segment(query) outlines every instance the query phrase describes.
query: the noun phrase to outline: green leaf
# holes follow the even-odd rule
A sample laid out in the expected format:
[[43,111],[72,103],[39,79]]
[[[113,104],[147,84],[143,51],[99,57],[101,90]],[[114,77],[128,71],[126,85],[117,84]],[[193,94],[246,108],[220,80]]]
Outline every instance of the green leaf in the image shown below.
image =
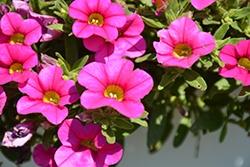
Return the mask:
[[191,86],[197,89],[199,89],[203,91],[205,91],[207,89],[207,85],[204,79],[196,72],[192,70],[185,70],[185,72],[183,74],[185,81]]
[[173,145],[174,147],[178,147],[183,143],[187,136],[189,131],[189,129],[186,125],[180,124],[177,129],[177,130],[176,134],[174,138]]
[[147,54],[143,56],[136,58],[135,61],[137,63],[141,63],[148,60],[153,60],[155,57],[156,56],[151,53],[150,53],[148,54]]
[[147,18],[143,16],[142,16],[144,23],[150,27],[160,29],[165,27],[165,25],[160,22],[160,21],[148,18]]
[[224,125],[221,131],[219,141],[222,143],[224,140],[227,134],[227,124],[224,124]]
[[134,128],[134,126],[130,121],[130,120],[124,118],[116,117],[112,119],[112,121],[113,125],[119,128],[123,129],[130,130]]
[[214,35],[215,39],[219,40],[224,38],[226,34],[229,29],[229,24],[227,23],[225,23],[221,25],[217,30]]
[[75,62],[72,68],[73,69],[72,72],[79,72],[82,68],[87,62],[89,58],[89,55],[85,55],[87,56],[84,56]]
[[58,24],[52,24],[47,26],[47,28],[52,29],[50,30],[55,30],[59,31],[64,32],[64,24],[56,23]]
[[152,1],[153,0],[140,0],[141,2],[147,6],[152,7],[153,6]]
[[134,123],[135,123],[143,127],[148,127],[148,124],[146,120],[140,119],[131,119],[131,122]]
[[114,144],[116,141],[115,133],[114,133],[110,127],[106,127],[108,128],[106,130],[102,129],[102,133],[105,137],[108,143],[110,144]]
[[236,21],[233,22],[229,25],[234,29],[240,32],[242,32],[242,29],[241,29]]
[[212,19],[206,18],[202,20],[202,23],[205,25],[219,25],[220,23],[220,21],[210,20]]
[[166,70],[166,71],[164,75],[163,75],[161,80],[160,83],[157,88],[159,89],[157,90],[162,90],[172,82],[174,82],[176,78],[177,78],[181,75],[180,74],[182,71],[176,68],[169,68],[167,69]]

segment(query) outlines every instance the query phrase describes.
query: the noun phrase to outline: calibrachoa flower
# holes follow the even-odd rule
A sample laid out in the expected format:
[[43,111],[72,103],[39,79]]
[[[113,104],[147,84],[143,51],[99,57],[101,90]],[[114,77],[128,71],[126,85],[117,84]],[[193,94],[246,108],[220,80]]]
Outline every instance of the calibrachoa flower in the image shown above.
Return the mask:
[[38,58],[36,52],[34,51],[29,47],[21,45],[15,44],[1,44],[0,47],[0,72],[1,76],[0,85],[5,84],[9,82],[14,81],[19,83],[23,83],[31,76],[33,72],[30,70],[38,64]]
[[116,28],[121,28],[125,23],[126,22],[126,18],[124,10],[120,5],[116,3],[112,3],[111,0],[74,0],[69,7],[69,14],[72,18],[76,19],[75,23],[73,25],[72,30],[75,35],[76,36],[80,38],[87,38],[93,35],[97,35],[111,41],[117,38],[118,36],[118,29]]
[[209,33],[201,32],[195,22],[191,19],[187,17],[183,17],[176,20],[171,23],[168,29],[163,29],[157,32],[160,38],[160,42],[155,42],[153,43],[157,53],[157,61],[165,66],[172,66],[184,68],[190,68],[200,57],[208,54],[212,52],[215,47],[215,40],[213,36]]
[[47,120],[53,124],[59,124],[67,117],[68,113],[68,109],[65,105],[73,103],[78,100],[79,96],[76,89],[74,81],[70,80],[64,80],[62,77],[63,73],[62,69],[56,66],[50,66],[41,70],[39,74],[34,76],[29,79],[25,85],[19,88],[21,92],[22,92],[28,95],[22,97],[17,104],[17,112],[24,115],[32,113],[41,113]]
[[27,143],[31,138],[35,129],[34,124],[33,122],[25,122],[17,125],[10,131],[5,132],[3,140],[1,145],[7,147],[20,147]]
[[159,15],[160,13],[165,11],[167,7],[168,3],[168,0],[152,0],[152,3],[154,3],[156,7],[156,15]]
[[0,38],[6,38],[6,41],[5,39],[4,43],[17,44],[22,44],[30,46],[31,45],[39,41],[40,38],[42,34],[42,30],[40,25],[36,20],[32,19],[25,19],[25,20],[18,14],[13,12],[9,12],[2,17],[1,21],[1,25],[0,25],[2,33],[0,34]]
[[241,81],[243,85],[247,86],[250,85],[250,40],[242,40],[236,45],[229,44],[224,46],[220,52],[220,58],[224,63],[225,64],[223,68],[220,69],[220,75],[227,78],[234,78]]
[[37,144],[39,145],[36,145],[33,151],[33,154],[32,154],[34,162],[40,167],[57,167],[57,166],[54,160],[54,155],[56,151],[56,148],[52,147],[48,147],[48,148],[42,144]]
[[191,4],[197,9],[199,10],[203,10],[205,8],[209,6],[217,0],[191,0]]
[[119,30],[119,34],[118,38],[114,41],[113,42],[107,41],[103,38],[98,36],[92,36],[89,38],[83,40],[84,42],[84,46],[88,49],[97,53],[95,55],[95,60],[96,60],[100,62],[104,62],[104,57],[112,56],[117,57],[122,57],[126,56],[132,58],[138,57],[144,54],[146,50],[146,43],[143,37],[140,35],[144,29],[144,24],[142,18],[137,14],[132,14],[128,16],[127,17],[127,21],[125,25],[121,28]]
[[58,136],[62,144],[62,146],[56,151],[55,156],[55,160],[57,165],[61,167],[75,167],[79,166],[86,167],[108,167],[109,165],[113,165],[117,163],[121,160],[123,152],[121,145],[117,143],[113,144],[107,144],[105,137],[101,134],[101,130],[100,126],[93,124],[88,124],[83,126],[79,120],[75,119],[69,119],[64,121],[58,131]]
[[133,70],[134,66],[132,62],[128,60],[124,59],[108,59],[105,64],[101,63],[94,62],[87,65],[80,71],[78,78],[79,83],[83,86],[87,88],[83,93],[81,97],[81,103],[85,108],[89,109],[93,109],[106,106],[109,106],[117,110],[121,114],[130,118],[137,118],[141,116],[144,111],[144,107],[140,100],[149,93],[153,86],[153,81],[150,75],[144,71],[139,69]]
[[4,107],[7,100],[7,97],[2,87],[0,85],[0,116],[2,114],[3,110]]

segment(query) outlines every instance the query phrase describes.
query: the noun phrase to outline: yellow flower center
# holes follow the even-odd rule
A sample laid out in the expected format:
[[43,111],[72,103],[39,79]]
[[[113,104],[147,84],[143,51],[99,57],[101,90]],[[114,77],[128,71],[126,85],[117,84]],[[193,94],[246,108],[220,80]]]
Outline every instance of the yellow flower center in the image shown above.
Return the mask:
[[114,99],[118,101],[122,101],[124,98],[124,93],[123,89],[119,86],[115,85],[110,85],[107,87],[106,88],[104,92],[104,96],[110,98]]
[[86,148],[91,149],[93,151],[98,151],[98,150],[94,144],[93,141],[89,140],[83,140],[83,142],[82,140],[80,144],[82,144],[80,145]]
[[10,74],[19,73],[23,72],[23,65],[19,63],[14,63],[10,66],[9,71]]
[[240,66],[246,68],[248,70],[250,70],[250,59],[245,57],[241,58],[238,60],[239,67]]
[[98,13],[93,13],[89,16],[88,21],[88,23],[94,25],[98,26],[102,26],[104,22],[104,19],[102,15]]
[[177,44],[174,49],[174,53],[173,51],[174,56],[175,56],[179,58],[190,56],[192,53],[192,49],[189,45],[185,44]]
[[59,104],[60,100],[60,97],[56,92],[52,91],[48,91],[44,94],[43,101],[43,102],[48,103],[55,104],[55,105]]
[[20,33],[15,33],[17,34],[12,35],[10,39],[10,43],[13,44],[22,44],[24,41],[24,35]]

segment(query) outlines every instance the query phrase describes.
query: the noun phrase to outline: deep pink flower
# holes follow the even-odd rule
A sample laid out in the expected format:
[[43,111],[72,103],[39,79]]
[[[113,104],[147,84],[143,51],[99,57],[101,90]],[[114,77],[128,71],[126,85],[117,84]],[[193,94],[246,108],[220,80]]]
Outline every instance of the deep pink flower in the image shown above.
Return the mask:
[[55,156],[55,160],[57,165],[61,167],[75,167],[79,166],[84,167],[108,167],[109,165],[113,165],[117,163],[121,160],[123,152],[121,145],[117,143],[113,144],[108,144],[104,136],[102,135],[100,126],[94,124],[90,124],[83,126],[79,120],[75,119],[68,119],[63,122],[58,131],[58,136],[62,144],[62,146],[56,151]]
[[108,59],[105,64],[101,63],[94,62],[87,65],[80,71],[78,78],[79,83],[88,90],[84,91],[81,97],[81,103],[85,108],[89,109],[93,109],[106,106],[109,106],[115,109],[123,115],[132,118],[137,118],[141,116],[144,111],[144,107],[140,100],[149,93],[153,86],[153,82],[152,78],[149,74],[144,71],[139,69],[133,70],[134,66],[132,62],[128,60],[124,59]]
[[17,112],[24,115],[32,113],[41,113],[47,120],[53,124],[59,124],[66,118],[68,114],[68,110],[65,105],[73,103],[78,100],[79,96],[76,89],[74,81],[70,80],[64,80],[62,77],[63,73],[62,69],[56,66],[50,66],[41,70],[39,74],[34,76],[29,79],[25,85],[19,88],[21,92],[22,92],[28,95],[22,97],[17,104]]
[[9,12],[2,17],[1,21],[0,26],[2,33],[2,35],[0,32],[1,39],[6,37],[6,41],[3,42],[5,43],[18,44],[22,44],[30,46],[31,45],[39,41],[40,38],[42,34],[42,30],[40,25],[36,20],[32,19],[25,19],[25,20],[18,14],[13,12]]
[[20,83],[24,83],[30,76],[33,72],[30,70],[38,64],[38,58],[36,52],[31,49],[30,47],[16,44],[1,44],[0,47],[0,75],[1,73],[0,85],[6,84],[7,83],[13,81]]
[[191,0],[191,4],[197,9],[199,10],[203,10],[205,8],[209,6],[217,0]]
[[3,110],[4,107],[7,100],[7,97],[2,87],[0,85],[0,116],[2,114]]
[[237,80],[240,80],[244,86],[249,86],[250,84],[250,40],[242,40],[236,45],[229,44],[224,46],[220,52],[220,59],[224,62],[225,66],[224,67],[220,69],[220,75],[227,78],[233,78]]
[[144,24],[142,18],[137,14],[132,14],[128,16],[127,17],[127,21],[125,25],[121,28],[119,30],[119,35],[117,39],[111,42],[107,41],[103,38],[98,36],[92,36],[88,38],[83,40],[84,42],[85,47],[91,51],[96,52],[95,56],[95,60],[99,61],[100,62],[104,62],[104,58],[109,56],[114,57],[124,57],[126,56],[132,58],[138,57],[144,54],[146,50],[146,43],[143,37],[140,35],[144,29]]
[[213,36],[209,33],[201,32],[195,22],[191,19],[187,17],[183,17],[176,20],[171,23],[168,29],[163,29],[157,32],[159,37],[161,41],[153,43],[157,53],[157,61],[165,66],[172,66],[184,68],[190,68],[200,57],[208,54],[212,52],[215,47],[215,40]]
[[74,23],[72,28],[73,32],[77,37],[82,38],[87,38],[93,35],[97,35],[111,41],[117,38],[118,36],[118,32],[117,28],[121,28],[125,23],[126,22],[126,18],[124,10],[120,5],[116,3],[112,3],[111,0],[74,0],[69,7],[69,15],[74,19],[76,19],[75,23]]
[[54,160],[54,155],[56,151],[56,148],[52,147],[48,147],[48,148],[45,146],[41,144],[37,144],[39,145],[36,145],[33,151],[33,154],[32,154],[34,162],[40,167],[57,167],[57,166]]

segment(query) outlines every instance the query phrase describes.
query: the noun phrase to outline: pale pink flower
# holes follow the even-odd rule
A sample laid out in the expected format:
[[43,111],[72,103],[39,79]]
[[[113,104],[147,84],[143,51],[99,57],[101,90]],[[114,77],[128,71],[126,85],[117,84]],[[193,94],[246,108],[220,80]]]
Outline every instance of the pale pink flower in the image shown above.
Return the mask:
[[48,149],[45,145],[41,144],[37,144],[39,145],[36,145],[33,151],[33,152],[32,156],[35,163],[40,167],[57,167],[57,166],[54,160],[54,155],[56,151],[56,148],[52,147],[48,147]]
[[7,83],[13,81],[20,83],[24,83],[32,74],[33,72],[31,71],[33,67],[35,67],[38,63],[38,58],[36,52],[31,49],[30,47],[17,44],[1,44],[0,47],[0,75],[1,73],[0,85],[6,84]]
[[0,86],[0,117],[3,112],[4,107],[7,100],[7,97],[5,93],[3,88]]
[[69,9],[69,14],[72,18],[76,20],[73,25],[72,30],[75,36],[79,37],[80,38],[87,38],[93,35],[97,35],[102,37],[107,40],[111,41],[117,38],[118,36],[118,28],[120,28],[125,24],[126,20],[125,12],[121,5],[117,3],[112,3],[111,0],[75,0],[70,4]]
[[229,44],[224,46],[220,52],[220,59],[225,63],[224,67],[220,69],[220,75],[227,78],[233,78],[237,80],[241,81],[244,86],[249,86],[250,84],[250,40],[242,40],[236,45]]
[[50,66],[41,70],[39,74],[34,76],[29,79],[25,85],[20,87],[19,90],[27,95],[22,97],[17,103],[17,113],[24,115],[32,113],[41,113],[45,117],[46,117],[48,121],[55,125],[59,124],[66,118],[68,114],[68,110],[65,105],[71,104],[77,101],[79,97],[75,84],[73,80],[64,80],[62,77],[63,73],[62,69],[56,66]]
[[81,104],[87,109],[94,109],[106,106],[108,106],[113,108],[123,115],[130,118],[137,118],[141,116],[144,111],[144,107],[142,103],[141,104],[141,99],[149,93],[153,86],[153,82],[152,78],[149,74],[144,71],[139,69],[133,70],[134,66],[132,62],[128,60],[124,59],[109,59],[105,64],[101,63],[94,62],[87,65],[80,71],[78,78],[79,83],[88,90],[84,91],[81,97]]
[[121,145],[117,143],[113,144],[109,144],[106,142],[106,138],[102,135],[100,126],[93,124],[88,124],[83,126],[79,120],[75,119],[68,119],[63,122],[58,131],[58,136],[62,144],[62,146],[57,150],[55,154],[55,158],[56,164],[60,167],[75,167],[79,166],[84,167],[108,167],[109,165],[113,165],[117,163],[121,160],[123,154],[123,150]]
[[157,53],[157,58],[158,62],[167,67],[170,66],[185,68],[189,68],[202,56],[206,55],[210,53],[214,50],[215,46],[215,40],[213,36],[209,33],[201,32],[195,22],[191,19],[187,17],[181,17],[171,23],[168,29],[163,29],[157,32],[159,37],[161,41],[153,43],[155,49]]

